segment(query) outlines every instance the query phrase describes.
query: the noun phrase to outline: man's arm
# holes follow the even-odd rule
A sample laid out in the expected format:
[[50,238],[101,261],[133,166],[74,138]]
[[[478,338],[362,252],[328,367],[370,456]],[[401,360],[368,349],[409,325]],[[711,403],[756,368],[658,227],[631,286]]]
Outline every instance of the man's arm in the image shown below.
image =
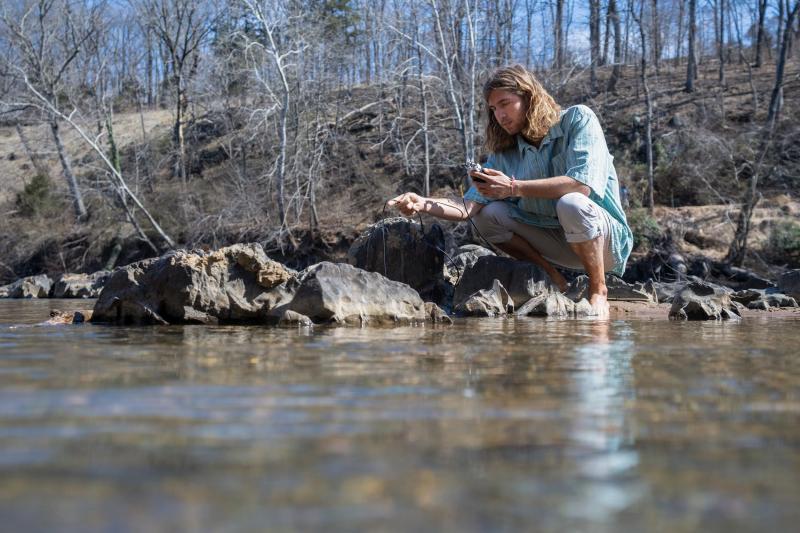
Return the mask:
[[414,193],[405,193],[388,201],[387,204],[390,207],[397,206],[400,211],[403,215],[410,216],[419,212],[426,213],[441,219],[453,221],[460,221],[465,220],[474,216],[482,209],[483,205],[479,203],[467,200],[463,204],[454,200],[438,198],[428,198],[420,196]]
[[534,180],[513,180],[501,172],[493,169],[485,169],[482,173],[474,172],[470,174],[483,178],[485,183],[475,182],[476,189],[484,196],[488,198],[499,199],[510,197],[530,197],[552,199],[558,199],[569,193],[576,192],[589,196],[591,189],[586,185],[568,176],[559,176]]

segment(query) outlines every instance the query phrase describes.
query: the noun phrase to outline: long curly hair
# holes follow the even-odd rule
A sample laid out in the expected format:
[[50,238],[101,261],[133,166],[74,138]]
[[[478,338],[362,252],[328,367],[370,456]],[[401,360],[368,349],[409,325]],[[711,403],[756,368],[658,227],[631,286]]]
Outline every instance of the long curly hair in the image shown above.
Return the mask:
[[[520,133],[528,141],[537,145],[545,136],[550,128],[559,121],[561,108],[531,72],[522,65],[518,64],[499,68],[493,72],[483,87],[484,100],[488,104],[489,95],[494,90],[501,90],[510,92],[520,96],[527,105],[526,116],[526,124]],[[500,125],[487,105],[488,122],[486,128],[485,146],[488,151],[494,153],[505,151],[516,145],[515,136],[507,133]]]

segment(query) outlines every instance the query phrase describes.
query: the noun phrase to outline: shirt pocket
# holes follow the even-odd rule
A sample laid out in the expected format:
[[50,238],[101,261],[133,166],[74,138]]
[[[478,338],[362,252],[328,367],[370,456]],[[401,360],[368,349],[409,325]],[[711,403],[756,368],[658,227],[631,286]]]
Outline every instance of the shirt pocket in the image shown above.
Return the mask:
[[550,161],[550,167],[549,169],[551,178],[552,177],[565,175],[567,170],[566,165],[566,157],[564,153],[560,153],[553,156]]

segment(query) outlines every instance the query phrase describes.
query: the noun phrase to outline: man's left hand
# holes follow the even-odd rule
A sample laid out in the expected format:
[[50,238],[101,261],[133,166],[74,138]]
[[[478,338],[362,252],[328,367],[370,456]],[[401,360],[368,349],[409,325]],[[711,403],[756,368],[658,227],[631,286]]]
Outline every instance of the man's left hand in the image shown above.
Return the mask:
[[513,192],[512,179],[507,176],[503,173],[497,170],[489,168],[484,168],[482,172],[470,172],[470,176],[482,178],[486,183],[473,182],[478,192],[484,197],[494,199],[504,199],[512,196]]

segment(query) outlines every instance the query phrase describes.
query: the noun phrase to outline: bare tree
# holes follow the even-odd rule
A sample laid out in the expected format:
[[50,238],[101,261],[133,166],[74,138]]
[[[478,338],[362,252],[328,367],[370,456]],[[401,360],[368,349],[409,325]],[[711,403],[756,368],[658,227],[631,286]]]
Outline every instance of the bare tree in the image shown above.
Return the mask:
[[612,22],[614,33],[614,60],[612,72],[608,82],[607,90],[610,92],[616,92],[616,86],[621,74],[621,64],[623,60],[622,55],[622,36],[620,30],[620,19],[617,7],[616,0],[609,0],[608,5],[608,17]]
[[640,72],[640,77],[645,97],[646,113],[645,127],[646,129],[646,139],[648,198],[647,202],[650,215],[652,216],[654,212],[654,179],[653,156],[652,129],[652,123],[653,109],[651,96],[649,88],[647,72],[648,68],[647,57],[647,42],[645,29],[643,24],[644,2],[641,2],[638,16],[632,8],[630,14],[638,25],[639,30],[641,47]]
[[590,16],[589,17],[590,39],[590,89],[593,95],[598,91],[597,70],[597,66],[600,62],[600,0],[590,0],[589,5]]
[[694,92],[694,83],[697,77],[696,44],[696,39],[697,27],[696,16],[697,12],[696,7],[696,0],[689,0],[689,21],[688,44],[687,71],[685,86],[685,92]]
[[153,32],[163,49],[164,71],[169,73],[175,100],[173,132],[173,141],[176,152],[173,174],[180,177],[185,187],[187,177],[184,130],[189,108],[188,85],[197,73],[200,59],[201,48],[212,30],[216,15],[211,3],[206,0],[129,0],[138,8],[146,22],[147,28]]
[[[27,0],[13,6],[3,2],[0,18],[8,34],[9,44],[15,48],[20,62],[9,66],[27,81],[22,88],[34,90],[51,102],[56,110],[60,109],[67,92],[67,77],[76,60],[88,41],[99,28],[99,4],[91,2],[84,6],[63,0]],[[47,110],[48,123],[65,178],[69,188],[76,217],[84,221],[88,215],[82,193],[63,142],[58,121],[58,114]],[[82,11],[76,15],[76,9]]]

